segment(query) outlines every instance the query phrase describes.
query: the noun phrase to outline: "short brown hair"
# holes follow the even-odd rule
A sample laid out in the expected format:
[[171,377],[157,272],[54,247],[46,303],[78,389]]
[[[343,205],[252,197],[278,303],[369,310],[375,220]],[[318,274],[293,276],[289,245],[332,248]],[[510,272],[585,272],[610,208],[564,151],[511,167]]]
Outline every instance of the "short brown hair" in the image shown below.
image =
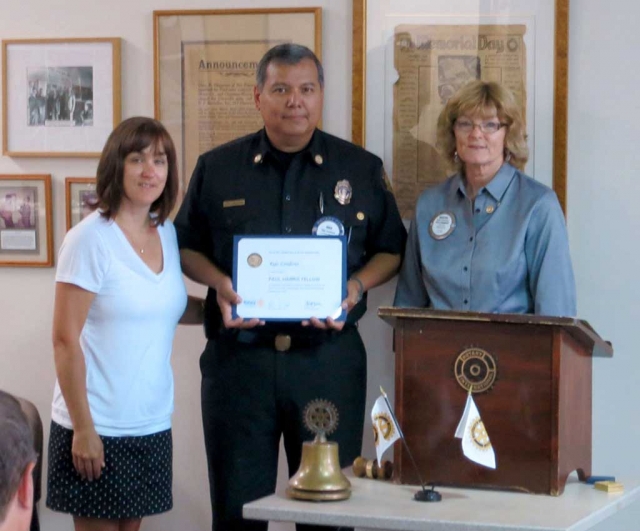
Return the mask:
[[0,524],[4,521],[9,504],[16,492],[23,476],[29,464],[35,462],[37,458],[33,444],[31,429],[18,401],[12,395],[0,390]]
[[123,183],[125,158],[132,152],[140,152],[152,145],[161,146],[166,154],[168,166],[168,173],[165,187],[161,195],[151,206],[150,211],[156,215],[153,219],[153,224],[160,225],[165,221],[174,207],[179,191],[179,183],[176,152],[174,144],[169,134],[159,121],[145,117],[132,117],[121,122],[111,133],[102,152],[97,171],[97,183],[96,187],[97,199],[96,206],[100,208],[103,216],[108,219],[114,218],[118,211],[124,194],[124,187]]
[[449,100],[439,115],[437,127],[437,143],[438,147],[450,166],[458,170],[463,169],[462,161],[456,161],[456,140],[453,126],[458,118],[463,115],[472,116],[485,114],[487,110],[495,109],[501,123],[506,123],[505,149],[510,153],[510,164],[522,170],[527,162],[529,154],[525,126],[520,106],[512,92],[498,83],[478,80],[474,80],[460,88]]

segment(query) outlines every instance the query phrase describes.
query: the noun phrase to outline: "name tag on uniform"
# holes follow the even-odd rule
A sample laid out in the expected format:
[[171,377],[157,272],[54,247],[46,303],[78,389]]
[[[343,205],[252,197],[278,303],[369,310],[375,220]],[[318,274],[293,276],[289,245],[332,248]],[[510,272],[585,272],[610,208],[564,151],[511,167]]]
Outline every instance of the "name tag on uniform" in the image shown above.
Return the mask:
[[344,235],[344,227],[340,220],[334,217],[328,216],[324,216],[317,220],[312,229],[312,234],[319,236],[339,236]]
[[442,240],[448,237],[454,230],[456,226],[456,222],[455,215],[451,212],[444,211],[437,214],[433,217],[429,225],[429,232],[432,238],[438,240]]
[[245,206],[245,199],[236,199],[232,200],[227,200],[223,201],[223,208],[228,208],[232,207]]

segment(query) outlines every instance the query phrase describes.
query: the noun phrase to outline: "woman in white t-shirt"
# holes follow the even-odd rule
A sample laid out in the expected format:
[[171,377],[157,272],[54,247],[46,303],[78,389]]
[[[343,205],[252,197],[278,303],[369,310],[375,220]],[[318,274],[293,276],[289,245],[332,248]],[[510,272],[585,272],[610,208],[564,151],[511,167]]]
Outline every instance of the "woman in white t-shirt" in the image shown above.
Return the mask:
[[173,377],[169,359],[177,323],[202,323],[202,300],[188,297],[181,272],[175,229],[168,217],[174,207],[179,187],[175,149],[169,134],[158,121],[137,116],[124,121],[109,136],[97,169],[97,209],[68,232],[59,253],[53,325],[53,340],[57,378],[52,406],[47,507],[73,515],[76,531],[137,531],[144,516],[171,510]]

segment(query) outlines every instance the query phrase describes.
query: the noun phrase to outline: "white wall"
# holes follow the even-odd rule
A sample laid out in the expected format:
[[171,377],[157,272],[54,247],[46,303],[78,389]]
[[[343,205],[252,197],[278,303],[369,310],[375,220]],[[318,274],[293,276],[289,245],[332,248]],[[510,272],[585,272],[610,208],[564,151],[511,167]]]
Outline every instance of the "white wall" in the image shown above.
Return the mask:
[[[568,224],[578,288],[579,313],[614,345],[614,358],[594,362],[593,471],[597,474],[613,474],[620,478],[640,478],[638,404],[640,400],[638,342],[637,329],[640,318],[640,283],[638,277],[640,270],[640,212],[637,205],[640,192],[638,142],[640,135],[640,109],[637,96],[640,85],[640,71],[634,67],[633,51],[640,48],[640,34],[637,29],[640,6],[632,0],[619,0],[605,4],[599,0],[572,1],[570,15],[568,185]],[[627,531],[639,529],[640,503],[636,504],[600,526],[597,531]]]
[[[640,288],[636,275],[640,268],[640,215],[635,207],[640,190],[637,167],[640,114],[635,96],[640,85],[640,71],[632,66],[640,41],[635,22],[640,15],[640,6],[631,0],[604,4],[599,0],[573,0],[571,8],[568,225],[578,284],[579,313],[615,345],[615,359],[596,361],[594,388],[594,473],[614,474],[623,479],[640,477],[640,463],[636,451],[640,428],[636,419],[639,390],[640,358],[635,357],[637,341],[634,328],[638,324]],[[351,16],[349,0],[253,0],[191,0],[186,4],[172,0],[49,0],[0,0],[0,38],[122,36],[123,117],[153,114],[152,10],[156,9],[199,8],[268,7],[290,5],[323,7],[323,54],[327,75],[324,121],[327,131],[348,138],[350,134]],[[50,334],[54,270],[1,268],[0,287],[3,311],[0,315],[0,388],[25,396],[34,401],[43,415],[48,435],[49,407],[54,379]],[[145,520],[144,530],[184,529],[188,531],[207,529],[211,522],[200,419],[198,357],[205,343],[199,328],[181,328],[176,335],[174,362],[176,390],[174,481],[175,510],[167,514]],[[75,159],[11,159],[0,156],[0,174],[51,173],[53,177],[55,248],[60,245],[64,232],[64,177],[93,175],[98,161]],[[392,392],[393,368],[389,328],[370,311],[361,326],[369,351],[369,403],[380,383]],[[640,503],[598,527],[598,531],[635,530]],[[70,529],[70,517],[49,512],[41,501],[42,529],[48,531]],[[390,302],[392,285],[375,292],[370,307]],[[373,455],[368,441],[366,455]],[[271,526],[286,530],[290,526]]]

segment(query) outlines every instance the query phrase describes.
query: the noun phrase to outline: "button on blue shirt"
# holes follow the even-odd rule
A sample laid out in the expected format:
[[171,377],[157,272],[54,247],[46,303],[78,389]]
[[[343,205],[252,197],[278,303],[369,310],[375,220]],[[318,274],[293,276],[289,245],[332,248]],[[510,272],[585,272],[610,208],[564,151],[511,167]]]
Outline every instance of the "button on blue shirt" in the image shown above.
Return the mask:
[[[555,192],[505,163],[493,179],[479,191],[474,202],[467,196],[463,177],[458,173],[438,186],[425,190],[419,198],[410,230],[403,264],[398,281],[394,304],[401,307],[426,307],[436,309],[493,313],[531,313],[554,316],[576,316],[575,284],[564,217]],[[455,217],[455,228],[448,236],[440,240],[431,236],[429,229],[430,223],[439,213],[447,213]]]

